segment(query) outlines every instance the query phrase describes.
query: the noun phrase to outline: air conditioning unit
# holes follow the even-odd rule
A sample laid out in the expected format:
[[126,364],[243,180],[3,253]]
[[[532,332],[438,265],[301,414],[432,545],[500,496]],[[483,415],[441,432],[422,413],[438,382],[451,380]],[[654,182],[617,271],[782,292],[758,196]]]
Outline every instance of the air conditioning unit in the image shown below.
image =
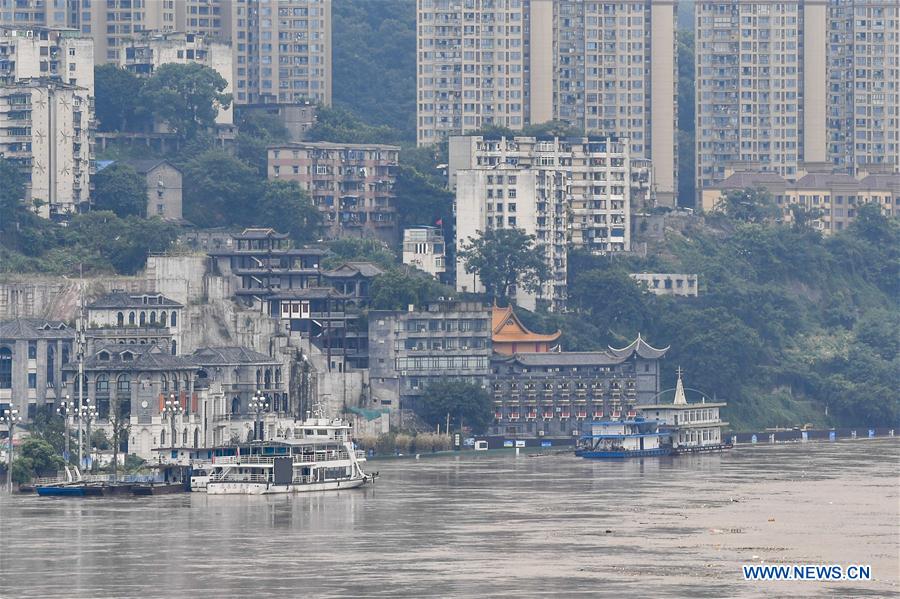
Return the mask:
[[541,430],[539,431],[538,432],[538,436],[541,437],[545,436],[545,431]]

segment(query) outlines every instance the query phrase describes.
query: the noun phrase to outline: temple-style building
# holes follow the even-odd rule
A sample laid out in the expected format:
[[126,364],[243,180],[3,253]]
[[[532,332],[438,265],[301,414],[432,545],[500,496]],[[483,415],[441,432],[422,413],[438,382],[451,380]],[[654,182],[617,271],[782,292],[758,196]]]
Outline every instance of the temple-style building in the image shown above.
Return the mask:
[[511,305],[504,308],[494,306],[492,312],[492,339],[493,351],[498,354],[509,355],[525,352],[532,352],[539,353],[555,351],[559,351],[560,331],[550,334],[540,334],[532,332],[518,319]]

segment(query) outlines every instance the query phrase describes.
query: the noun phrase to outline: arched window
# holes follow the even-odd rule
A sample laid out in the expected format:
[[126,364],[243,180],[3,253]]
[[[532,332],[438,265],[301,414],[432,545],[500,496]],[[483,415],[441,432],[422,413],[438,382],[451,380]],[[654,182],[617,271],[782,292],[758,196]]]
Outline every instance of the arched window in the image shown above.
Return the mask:
[[271,388],[272,378],[272,373],[270,369],[266,369],[265,371],[264,380],[264,384],[266,389],[270,389]]
[[174,339],[171,343],[171,354],[173,355],[177,355],[177,343]]
[[131,388],[131,382],[129,374],[123,374],[118,377],[117,382],[117,393],[122,394],[130,394]]
[[259,368],[256,372],[256,385],[258,388],[261,384],[262,382],[262,372]]
[[142,327],[146,325],[146,312],[142,311],[141,313],[140,311],[139,322],[140,326]]
[[95,390],[97,394],[105,394],[109,392],[109,382],[108,375],[104,374],[101,374],[97,376],[95,384]]
[[155,325],[156,323],[156,313],[157,312],[154,311],[150,312],[150,314],[149,321],[151,325]]
[[198,449],[199,445],[199,428],[195,428],[194,431],[193,447]]
[[47,347],[47,355],[46,378],[48,386],[53,386],[55,382],[55,347],[52,342]]
[[124,315],[122,312],[118,312],[117,315],[117,326],[121,327],[124,326]]
[[231,406],[231,415],[235,415],[239,414],[240,410],[240,400],[238,397],[234,397],[232,401]]
[[0,389],[11,389],[12,385],[12,351],[7,347],[0,347]]
[[276,386],[280,386],[282,382],[282,373],[281,368],[276,368],[275,373],[275,382]]
[[165,446],[166,440],[166,432],[164,428],[163,428],[160,433],[160,446]]
[[160,378],[161,384],[161,391],[163,392],[167,392],[168,390],[168,379],[165,374],[161,374]]
[[173,391],[177,392],[180,391],[180,382],[177,374],[176,374],[174,375],[173,376]]
[[239,383],[240,381],[240,373],[238,369],[234,369],[232,375],[232,382],[235,383]]
[[177,326],[177,312],[173,311],[171,314],[171,326],[173,327]]
[[182,444],[185,448],[188,444],[188,431],[186,427],[183,431],[182,438]]
[[129,313],[129,325],[135,325],[135,316],[136,316],[134,311],[133,311]]
[[160,323],[162,327],[166,327],[167,325],[167,319],[168,321],[167,312],[162,310],[160,318]]

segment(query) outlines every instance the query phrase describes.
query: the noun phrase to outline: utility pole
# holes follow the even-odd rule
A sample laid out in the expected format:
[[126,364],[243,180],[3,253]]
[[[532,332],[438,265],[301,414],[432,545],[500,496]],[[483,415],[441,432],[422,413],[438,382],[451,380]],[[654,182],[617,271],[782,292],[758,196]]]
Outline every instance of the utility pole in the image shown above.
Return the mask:
[[14,408],[10,408],[3,411],[2,415],[0,415],[0,422],[7,424],[8,432],[7,474],[7,492],[12,495],[12,476],[13,454],[13,437],[15,424],[21,421],[18,409]]
[[64,440],[65,444],[64,455],[66,463],[68,464],[70,460],[70,416],[72,412],[72,405],[69,394],[66,394],[65,399],[57,409],[57,412],[64,417],[65,433],[65,438]]
[[79,287],[79,319],[76,328],[77,360],[78,360],[78,378],[77,382],[78,392],[78,402],[79,424],[78,430],[79,462],[79,468],[83,468],[83,442],[81,420],[81,413],[84,403],[84,364],[85,344],[84,328],[85,324],[84,319],[84,293],[83,264],[80,264],[79,269],[80,274]]

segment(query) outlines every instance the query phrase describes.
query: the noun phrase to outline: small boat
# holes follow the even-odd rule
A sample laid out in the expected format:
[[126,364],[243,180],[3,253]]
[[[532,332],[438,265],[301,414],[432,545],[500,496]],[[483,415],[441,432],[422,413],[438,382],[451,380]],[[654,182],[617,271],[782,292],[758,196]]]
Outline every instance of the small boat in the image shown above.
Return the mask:
[[131,490],[132,494],[137,496],[160,495],[180,493],[188,492],[189,490],[185,483],[179,482],[170,483],[162,482],[155,482],[151,483],[145,483],[134,485]]
[[667,433],[659,431],[658,421],[648,420],[639,417],[630,420],[602,421],[592,423],[591,434],[581,437],[576,453],[577,456],[592,459],[618,459],[636,457],[654,457],[672,455],[672,447],[664,442],[670,437]]
[[[214,462],[201,466],[209,472],[205,490],[209,495],[226,494],[260,494],[293,493],[357,488],[375,480],[377,473],[366,474],[360,464],[365,461],[363,452],[355,450],[351,438],[351,425],[342,421],[313,418],[297,424],[288,437],[269,441],[217,448]],[[203,478],[198,478],[198,484],[202,484]]]

